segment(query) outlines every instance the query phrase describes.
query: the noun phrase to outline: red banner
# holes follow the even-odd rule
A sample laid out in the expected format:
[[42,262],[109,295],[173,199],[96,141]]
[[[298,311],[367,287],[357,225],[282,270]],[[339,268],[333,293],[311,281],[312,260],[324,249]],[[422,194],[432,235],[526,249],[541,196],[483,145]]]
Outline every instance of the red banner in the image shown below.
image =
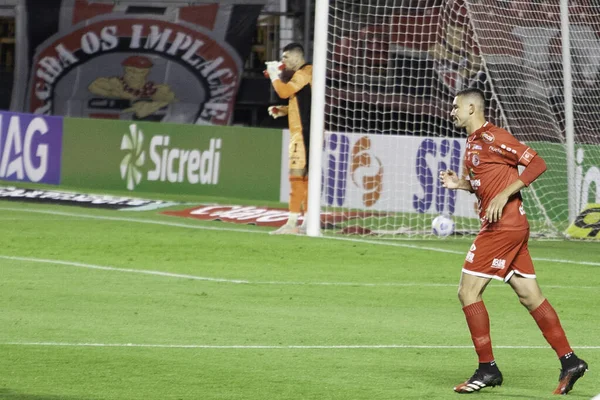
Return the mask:
[[27,27],[18,39],[20,49],[29,49],[20,53],[21,65],[29,66],[29,72],[18,74],[13,97],[13,108],[37,114],[186,123],[224,125],[230,123],[243,68],[243,62],[249,51],[258,16],[265,0],[219,2],[183,7],[166,4],[162,7],[152,6],[133,6],[123,2],[116,4],[95,3],[89,0],[28,0],[20,18]]

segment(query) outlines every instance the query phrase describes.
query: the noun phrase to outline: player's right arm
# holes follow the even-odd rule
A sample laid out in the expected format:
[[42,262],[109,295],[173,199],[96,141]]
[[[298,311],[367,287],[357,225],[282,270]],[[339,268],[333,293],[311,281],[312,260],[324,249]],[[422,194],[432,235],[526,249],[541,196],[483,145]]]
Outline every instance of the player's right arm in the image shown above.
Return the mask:
[[451,170],[447,170],[445,171],[440,171],[439,178],[445,188],[453,190],[465,190],[473,193],[474,191],[469,181],[463,178],[459,178],[455,172]]
[[284,83],[278,78],[271,81],[275,90],[280,98],[285,99],[289,98],[311,82],[311,75],[305,68],[300,70],[296,71],[291,79],[288,83]]

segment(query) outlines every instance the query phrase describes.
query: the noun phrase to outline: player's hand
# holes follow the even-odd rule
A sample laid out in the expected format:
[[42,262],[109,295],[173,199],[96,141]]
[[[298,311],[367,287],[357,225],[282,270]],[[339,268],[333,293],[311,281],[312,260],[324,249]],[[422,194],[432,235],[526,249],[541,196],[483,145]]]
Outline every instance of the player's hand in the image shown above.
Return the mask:
[[268,106],[268,111],[269,115],[275,119],[276,119],[285,115],[284,114],[279,107],[280,106],[270,106],[269,108]]
[[486,209],[485,217],[489,222],[493,223],[499,221],[502,215],[503,209],[508,201],[508,196],[501,193],[494,197]]
[[443,171],[443,170],[439,172],[439,178],[444,188],[453,189],[457,189],[459,186],[459,179],[457,175],[454,171],[450,170],[447,170]]
[[280,79],[280,75],[282,70],[283,64],[279,61],[268,61],[270,62],[265,62],[266,67],[267,67],[266,71],[265,76],[269,78],[273,81],[277,79]]

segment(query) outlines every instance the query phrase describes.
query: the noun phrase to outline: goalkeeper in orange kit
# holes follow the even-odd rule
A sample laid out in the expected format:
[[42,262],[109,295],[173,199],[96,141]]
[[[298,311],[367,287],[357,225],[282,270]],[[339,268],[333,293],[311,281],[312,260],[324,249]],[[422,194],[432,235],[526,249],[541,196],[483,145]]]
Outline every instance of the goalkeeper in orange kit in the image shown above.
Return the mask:
[[[288,106],[271,106],[268,110],[273,119],[287,115],[290,133],[289,160],[289,176],[291,187],[289,203],[289,217],[286,224],[271,234],[290,234],[305,233],[305,220],[301,227],[297,227],[298,219],[302,211],[306,212],[306,207],[308,195],[308,157],[309,151],[312,72],[312,65],[306,63],[303,48],[299,43],[291,43],[283,48],[282,62],[285,67],[284,71],[279,67],[283,64],[277,61],[266,62],[267,69],[266,73],[271,80],[275,90],[281,99],[288,99]],[[288,82],[283,83],[283,78],[289,74],[293,74]]]

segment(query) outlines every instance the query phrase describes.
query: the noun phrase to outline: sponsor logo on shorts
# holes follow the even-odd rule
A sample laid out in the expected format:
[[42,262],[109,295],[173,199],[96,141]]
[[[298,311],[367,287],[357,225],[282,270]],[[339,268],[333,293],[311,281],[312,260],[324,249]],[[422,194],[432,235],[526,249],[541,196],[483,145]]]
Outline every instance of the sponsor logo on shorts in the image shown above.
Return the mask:
[[469,251],[466,256],[465,260],[470,263],[474,263],[473,262],[475,255],[473,252]]
[[472,179],[470,180],[471,186],[474,190],[476,190],[480,187],[481,183],[481,180],[479,179]]
[[472,149],[475,150],[482,150],[482,146],[481,145],[473,144]]
[[502,269],[505,268],[506,260],[504,259],[498,259],[494,258],[492,262],[491,267],[494,268]]
[[522,203],[519,207],[519,211],[521,215],[526,215],[526,212],[525,212],[523,204]]
[[484,143],[489,144],[493,143],[495,141],[495,137],[492,133],[484,132],[481,136]]
[[474,166],[479,166],[480,162],[480,159],[478,155],[477,154],[473,154],[472,157],[472,162]]
[[475,244],[472,244],[470,248],[470,251],[473,252],[477,249]]

